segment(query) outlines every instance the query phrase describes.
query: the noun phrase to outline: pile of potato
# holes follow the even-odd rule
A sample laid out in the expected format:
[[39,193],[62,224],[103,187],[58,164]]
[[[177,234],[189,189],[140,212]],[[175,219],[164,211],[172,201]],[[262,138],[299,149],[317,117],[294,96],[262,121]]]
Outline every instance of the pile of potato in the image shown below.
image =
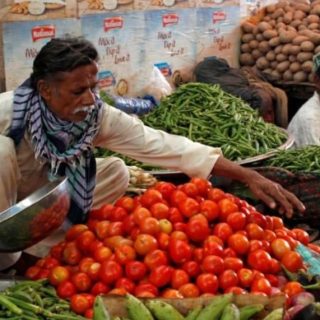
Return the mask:
[[313,56],[320,52],[320,0],[311,0],[308,4],[298,1],[300,0],[290,1],[281,0],[277,3],[266,6],[259,15],[259,19],[257,20],[251,18],[245,21],[241,25],[242,29],[240,63],[243,66],[255,66],[264,73],[271,75],[274,80],[301,82],[305,82],[312,81],[313,60]]

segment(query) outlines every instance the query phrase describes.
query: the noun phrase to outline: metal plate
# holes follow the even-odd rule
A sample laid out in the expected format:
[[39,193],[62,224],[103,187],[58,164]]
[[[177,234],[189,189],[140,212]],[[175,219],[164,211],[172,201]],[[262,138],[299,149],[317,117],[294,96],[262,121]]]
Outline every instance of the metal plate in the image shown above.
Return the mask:
[[[269,158],[273,156],[277,151],[282,150],[286,150],[290,148],[291,148],[294,143],[294,139],[292,135],[290,135],[285,129],[279,128],[287,134],[287,141],[279,147],[264,154],[259,155],[245,159],[236,161],[233,161],[241,165],[249,164],[261,161]],[[163,177],[176,178],[174,177],[180,178],[187,175],[180,171],[170,170],[152,170],[150,171],[145,171],[155,176],[160,178]]]

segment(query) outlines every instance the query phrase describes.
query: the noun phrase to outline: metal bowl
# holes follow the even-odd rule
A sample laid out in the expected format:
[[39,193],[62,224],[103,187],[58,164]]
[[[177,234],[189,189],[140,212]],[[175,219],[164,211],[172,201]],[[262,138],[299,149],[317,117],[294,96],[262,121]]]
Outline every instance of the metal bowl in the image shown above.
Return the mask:
[[67,178],[63,178],[49,183],[44,186],[20,202],[0,213],[0,252],[16,252],[27,248],[37,243],[45,238],[62,225],[70,207],[70,199],[68,189]]

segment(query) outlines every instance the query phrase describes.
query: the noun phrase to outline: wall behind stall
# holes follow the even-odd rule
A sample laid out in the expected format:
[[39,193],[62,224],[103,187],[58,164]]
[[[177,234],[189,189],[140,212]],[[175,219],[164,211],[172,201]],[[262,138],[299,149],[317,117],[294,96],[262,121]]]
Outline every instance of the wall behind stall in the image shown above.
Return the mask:
[[39,1],[31,2],[16,0],[0,0],[0,41],[0,91],[11,90],[21,83],[31,72],[33,58],[40,48],[51,38],[68,34],[75,35],[83,35],[95,44],[100,54],[100,70],[99,77],[101,87],[113,94],[132,96],[138,96],[143,86],[149,83],[154,66],[158,67],[173,86],[181,81],[190,81],[193,69],[197,63],[206,57],[213,55],[225,58],[231,66],[238,68],[240,12],[240,0],[49,0],[43,0],[44,6],[39,6]]

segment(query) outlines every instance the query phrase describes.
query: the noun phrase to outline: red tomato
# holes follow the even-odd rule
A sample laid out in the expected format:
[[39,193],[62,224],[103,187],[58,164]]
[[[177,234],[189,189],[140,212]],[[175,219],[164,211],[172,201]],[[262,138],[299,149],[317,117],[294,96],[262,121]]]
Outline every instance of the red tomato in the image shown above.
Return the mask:
[[120,278],[122,277],[122,269],[121,265],[114,261],[105,261],[101,263],[101,267],[99,271],[99,277],[101,281],[107,285],[114,283]]
[[271,246],[272,254],[279,260],[282,258],[285,253],[291,250],[290,244],[285,240],[281,238],[276,238],[271,242]]
[[224,268],[226,269],[230,269],[236,271],[236,272],[242,268],[243,268],[243,262],[240,258],[234,257],[228,257],[224,259]]
[[208,194],[208,199],[213,201],[218,202],[224,198],[225,198],[225,194],[221,189],[217,188],[211,188],[213,189],[209,189]]
[[237,205],[230,199],[226,198],[221,199],[218,203],[220,210],[220,220],[224,222],[226,221],[229,214],[239,211],[239,209]]
[[174,231],[179,231],[186,232],[187,226],[187,224],[182,222],[176,222],[175,224],[174,222],[173,228],[174,226]]
[[233,293],[235,295],[246,294],[247,292],[246,290],[240,287],[234,286],[235,287],[230,287],[225,290],[224,293]]
[[70,273],[68,269],[66,267],[62,266],[56,266],[50,270],[49,279],[50,284],[56,286],[62,282],[68,279],[69,279]]
[[212,255],[221,256],[222,256],[223,252],[223,247],[215,241],[205,241],[204,246],[203,244],[203,248],[204,256]]
[[257,224],[255,223],[249,223],[248,225],[247,223],[246,229],[248,236],[250,240],[262,240],[264,237],[264,232],[266,231]]
[[139,234],[136,239],[134,243],[134,248],[139,255],[144,256],[150,252],[156,249],[157,249],[158,245],[156,238],[151,235],[147,234]]
[[184,298],[194,298],[199,296],[200,294],[200,292],[198,288],[195,284],[191,283],[186,283],[179,288],[179,292],[181,293]]
[[170,207],[169,210],[169,221],[174,224],[175,223],[179,222],[183,222],[184,221],[184,217],[183,216],[178,209],[174,207]]
[[259,249],[263,249],[264,245],[263,247],[263,242],[260,240],[250,240],[249,243],[249,248],[248,252],[251,252],[255,251]]
[[205,242],[215,242],[222,246],[223,248],[224,244],[223,241],[218,237],[214,235],[209,235],[205,240]]
[[76,313],[79,314],[84,314],[89,307],[90,307],[89,302],[87,298],[81,294],[76,294],[71,297],[70,302],[71,309]]
[[255,223],[261,227],[261,228],[266,229],[267,224],[266,219],[266,217],[262,214],[258,212],[254,211],[252,211],[247,217],[247,223]]
[[179,207],[179,204],[183,203],[188,197],[183,191],[179,190],[174,190],[171,195],[170,200],[171,206],[174,207]]
[[123,221],[123,229],[124,233],[129,235],[133,229],[136,225],[134,221],[134,215],[132,214],[130,215],[128,215]]
[[63,259],[62,254],[63,256],[63,251],[66,244],[66,242],[61,242],[53,246],[50,250],[50,256],[57,259],[59,261],[61,261]]
[[144,221],[147,217],[151,217],[152,216],[150,211],[146,208],[142,207],[139,207],[135,209],[132,214],[134,218],[133,219],[136,225],[140,225],[140,223]]
[[60,283],[57,288],[57,293],[60,298],[65,299],[69,298],[76,293],[76,288],[74,284],[71,281],[67,280]]
[[116,206],[117,207],[114,207],[112,211],[108,220],[112,221],[113,222],[119,222],[124,220],[128,215],[127,211],[124,208]]
[[116,207],[120,207],[126,210],[127,213],[131,213],[133,211],[134,207],[135,206],[134,201],[131,197],[127,196],[122,196],[122,197],[118,199],[115,203],[115,204]]
[[231,227],[227,223],[223,222],[220,222],[215,225],[213,229],[213,235],[217,236],[218,237],[225,243],[227,242],[228,238],[232,235],[233,231]]
[[170,283],[172,276],[172,272],[173,272],[172,268],[168,266],[162,265],[163,266],[159,266],[152,270],[149,276],[149,279],[150,283],[151,283],[157,287],[163,287]]
[[78,292],[88,292],[92,284],[92,282],[90,278],[86,273],[82,272],[78,272],[71,276],[71,281],[74,285],[76,288]]
[[200,269],[199,264],[195,261],[187,261],[182,265],[182,269],[186,271],[190,277],[194,278],[199,275],[200,271]]
[[140,225],[139,223],[141,233],[145,234],[156,235],[160,232],[160,227],[159,222],[156,218],[152,217],[147,217],[147,218],[140,222]]
[[220,213],[220,209],[218,205],[215,201],[209,200],[204,200],[201,204],[200,206],[200,210],[203,215],[206,216],[207,220],[210,222],[214,221],[214,220],[218,219]]
[[108,229],[108,237],[110,237],[120,235],[120,236],[124,233],[124,229],[123,222],[118,221],[116,222],[111,222]]
[[127,277],[131,280],[136,281],[143,279],[146,274],[147,270],[147,268],[145,264],[139,261],[131,261],[127,263],[125,267],[125,271],[126,277]]
[[123,245],[115,248],[115,253],[116,261],[120,263],[122,265],[124,265],[130,261],[135,260],[136,256],[136,253],[133,247],[129,245]]
[[184,184],[183,184],[179,186],[178,185],[178,189],[183,191],[188,197],[190,197],[194,198],[199,195],[199,191],[197,185],[193,183],[189,182]]
[[103,240],[107,237],[108,237],[109,231],[110,222],[106,220],[104,220],[97,222],[95,225],[95,230],[94,230],[96,235],[98,239]]
[[99,278],[99,274],[101,266],[101,263],[97,262],[95,262],[90,265],[88,270],[87,273],[92,280],[95,281]]
[[114,206],[110,204],[105,204],[107,205],[103,205],[99,210],[96,211],[95,209],[95,213],[96,214],[92,215],[92,218],[100,220],[108,220],[110,215],[112,211]]
[[38,276],[40,272],[42,269],[41,267],[34,265],[36,266],[30,266],[27,270],[25,274],[26,277],[32,280],[34,280],[38,279]]
[[154,296],[152,297],[158,296],[159,294],[157,287],[150,283],[141,283],[136,286],[134,291],[134,295],[138,297],[142,297],[141,293],[149,292],[150,293]]
[[254,279],[251,286],[251,291],[253,292],[257,292],[264,293],[269,296],[271,293],[272,287],[269,281],[265,278],[261,278],[257,279]]
[[89,250],[92,243],[96,238],[94,233],[93,232],[89,230],[86,230],[83,232],[77,237],[76,242],[77,246],[83,253],[87,253]]
[[222,258],[223,256],[223,258],[230,257],[237,257],[237,256],[236,252],[232,249],[231,248],[227,248],[223,250]]
[[291,297],[301,292],[305,291],[301,284],[298,282],[294,281],[290,281],[285,284],[282,290],[284,293],[288,295],[288,297]]
[[155,203],[150,207],[150,211],[153,217],[159,220],[162,219],[168,219],[169,217],[169,206],[161,202],[157,202],[159,203]]
[[279,261],[275,259],[271,259],[270,268],[270,273],[273,274],[279,274],[281,270],[281,265]]
[[156,190],[160,191],[164,199],[169,200],[173,191],[176,190],[176,186],[173,184],[168,182],[160,181],[161,182],[157,182],[154,187]]
[[180,292],[177,289],[167,288],[165,289],[164,289],[161,295],[162,298],[166,299],[181,298],[179,299],[183,298],[183,297]]
[[201,273],[196,279],[196,284],[199,289],[201,293],[210,293],[214,294],[217,292],[218,288],[219,285],[217,276],[210,273]]
[[284,223],[282,218],[274,216],[272,216],[272,221],[274,230],[278,229],[282,229],[284,227]]
[[235,233],[237,234],[233,234],[229,237],[228,242],[229,247],[233,249],[237,254],[242,255],[246,254],[248,252],[250,245],[248,238],[246,236],[239,233]]
[[239,281],[239,284],[243,287],[250,287],[254,278],[254,274],[252,270],[245,268],[241,268],[237,273]]
[[93,253],[94,260],[97,262],[102,262],[107,260],[111,257],[112,253],[111,249],[107,247],[103,246],[102,247],[98,247]]
[[233,231],[243,230],[246,224],[246,216],[244,213],[240,212],[232,212],[227,216],[226,221],[229,224]]
[[116,281],[115,286],[117,288],[123,288],[129,293],[133,293],[134,289],[135,289],[135,285],[133,281],[127,278],[121,277],[123,278],[120,278]]
[[101,294],[105,294],[109,292],[110,290],[110,288],[102,282],[99,281],[95,283],[92,287],[90,292],[95,296]]
[[72,265],[78,265],[82,257],[81,253],[77,246],[75,241],[74,241],[67,243],[62,253],[63,257],[63,261],[67,264]]
[[263,240],[265,240],[271,243],[273,240],[277,238],[277,237],[274,231],[268,230],[264,230],[264,235]]
[[266,274],[265,277],[270,283],[272,287],[278,287],[279,283],[279,281],[278,277],[272,274]]
[[291,272],[295,273],[296,272],[300,269],[303,268],[303,262],[302,258],[299,253],[298,253],[294,251],[289,251],[285,253],[281,259],[281,264],[287,269]]
[[70,242],[71,241],[75,240],[83,231],[88,230],[88,226],[83,224],[78,224],[74,225],[67,230],[65,237],[66,241]]
[[210,187],[211,187],[211,183],[207,180],[202,178],[194,177],[193,177],[190,182],[196,185],[199,192],[199,195],[204,196],[206,196]]
[[88,308],[84,314],[84,317],[89,319],[93,319],[94,313],[94,312],[92,308],[89,309]]
[[180,211],[185,217],[189,218],[193,216],[198,213],[199,213],[200,209],[200,205],[199,204],[195,199],[188,197],[186,199],[178,204],[178,207]]
[[171,283],[171,287],[175,289],[179,289],[182,285],[189,283],[189,276],[187,272],[182,269],[174,269],[172,273]]
[[223,290],[227,290],[228,288],[237,286],[239,281],[238,278],[237,274],[234,270],[226,269],[224,272],[219,275],[219,287]]
[[190,245],[185,241],[177,239],[171,239],[169,245],[169,255],[172,260],[176,263],[181,264],[191,259],[192,255],[192,251]]
[[167,234],[163,232],[160,232],[157,237],[157,241],[160,249],[165,250],[168,248],[170,240],[170,236]]
[[203,260],[201,265],[201,269],[206,273],[211,273],[217,275],[218,275],[224,271],[224,260],[219,256],[211,255],[207,255]]
[[186,234],[188,235],[189,239],[195,242],[201,242],[203,241],[209,236],[210,232],[208,221],[204,216],[199,214],[192,217],[189,221],[186,226]]
[[94,303],[95,297],[95,296],[90,293],[81,293],[81,295],[85,297],[87,299],[89,306],[89,308],[92,308]]
[[83,258],[82,258],[79,264],[79,271],[87,273],[87,271],[88,271],[91,264],[95,262],[95,260],[91,257],[85,257]]
[[270,267],[272,258],[271,257],[269,253],[264,250],[260,249],[257,250],[249,253],[248,258],[248,265],[252,268],[264,273],[269,273],[270,271]]
[[188,241],[188,238],[186,233],[182,231],[173,231],[170,236],[171,239],[175,239],[179,240]]
[[153,204],[158,202],[162,202],[163,198],[161,192],[155,189],[147,189],[141,196],[140,201],[143,206],[143,207],[150,208]]
[[315,252],[320,254],[320,246],[312,243],[309,243],[308,246],[311,250],[315,251]]
[[308,233],[305,230],[297,228],[295,228],[290,231],[292,231],[294,235],[296,240],[297,240],[303,244],[307,246],[310,241],[310,238]]
[[194,248],[193,251],[193,258],[197,263],[201,263],[203,261],[204,257],[204,249],[202,248]]
[[163,265],[167,265],[168,263],[168,258],[166,252],[165,252],[161,250],[157,249],[148,253],[144,258],[144,264],[151,270],[152,270],[158,266]]

